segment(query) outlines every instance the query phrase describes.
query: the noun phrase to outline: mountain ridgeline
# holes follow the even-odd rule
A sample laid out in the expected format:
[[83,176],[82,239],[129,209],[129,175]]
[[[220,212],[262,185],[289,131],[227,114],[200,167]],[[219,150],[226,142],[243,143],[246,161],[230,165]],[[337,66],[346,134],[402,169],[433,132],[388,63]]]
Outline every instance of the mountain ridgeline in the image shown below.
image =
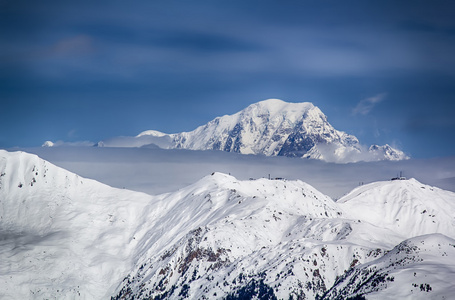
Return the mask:
[[382,146],[374,145],[367,147],[361,144],[356,137],[335,129],[328,121],[326,117],[319,108],[308,102],[302,103],[289,103],[275,99],[270,99],[253,104],[238,113],[218,117],[204,125],[190,132],[167,134],[152,130],[145,131],[135,137],[118,137],[99,142],[97,146],[114,147],[158,147],[168,149],[211,150],[217,150],[247,154],[309,158],[341,163],[361,161],[394,160],[400,160],[408,158],[404,153],[387,145]]
[[455,293],[455,193],[423,184],[414,179],[377,182],[360,186],[336,202],[304,182],[262,178],[243,181],[222,173],[213,173],[193,184],[177,191],[156,196],[115,188],[78,176],[30,154],[0,150],[0,261],[1,299],[296,299],[450,299]]

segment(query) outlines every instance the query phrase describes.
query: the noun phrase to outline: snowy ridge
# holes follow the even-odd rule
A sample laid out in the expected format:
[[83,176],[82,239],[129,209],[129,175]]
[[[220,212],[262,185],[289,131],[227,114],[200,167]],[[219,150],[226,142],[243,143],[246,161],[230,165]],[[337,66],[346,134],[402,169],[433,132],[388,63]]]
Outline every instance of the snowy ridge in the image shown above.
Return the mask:
[[402,242],[385,255],[368,263],[363,264],[349,270],[342,276],[335,283],[320,299],[342,300],[353,295],[367,295],[367,299],[450,299],[455,293],[453,282],[455,271],[455,265],[453,261],[455,254],[455,240],[440,234],[431,234],[412,238]]
[[173,148],[196,150],[219,150],[247,154],[258,154],[270,156],[283,156],[319,159],[327,161],[344,163],[348,162],[385,160],[399,160],[408,158],[404,153],[387,145],[381,146],[374,145],[368,148],[360,144],[357,138],[344,132],[334,129],[319,108],[308,102],[300,103],[289,103],[276,99],[269,99],[251,105],[237,113],[216,118],[190,132],[167,134],[152,130],[145,131],[134,137],[120,137],[106,140],[98,143],[98,146],[123,147],[139,147],[152,144],[166,149]]
[[146,131],[145,131],[136,136],[137,137],[147,136],[162,137],[167,135],[167,134],[154,130],[148,130]]
[[10,153],[0,149],[0,259],[1,263],[0,274],[1,286],[0,299],[41,299],[46,298],[69,299],[100,299],[109,297],[121,278],[122,274],[131,268],[131,253],[138,243],[133,237],[136,229],[133,225],[140,217],[142,211],[152,198],[147,194],[115,189],[92,180],[82,178],[77,175],[57,167],[35,156],[21,152]]
[[[366,221],[355,219],[329,199],[310,188],[303,188],[301,182],[270,181],[263,179],[244,183],[222,174],[215,174],[194,185],[195,191],[185,197],[204,199],[218,207],[221,201],[226,217],[220,220],[215,218],[209,223],[198,223],[196,228],[174,243],[170,243],[162,251],[147,255],[139,261],[136,269],[126,278],[116,298],[149,297],[178,299],[185,296],[193,299],[259,297],[295,298],[302,297],[309,299],[330,295],[333,286],[338,286],[340,278],[351,272],[356,265],[361,271],[384,255],[405,238],[401,229],[379,227]],[[380,290],[372,287],[361,291],[365,294],[382,291],[381,297],[391,297],[387,286],[392,279],[382,273],[370,272],[369,279],[382,284]],[[416,289],[406,277],[401,277],[393,264],[388,264],[388,270],[398,282],[407,282],[410,291],[414,289],[416,298],[426,299],[429,291]],[[455,264],[444,257],[448,253],[455,255],[454,251],[441,253],[426,253],[428,260],[434,260],[441,264],[449,264],[447,276],[454,278],[452,271]],[[207,193],[211,188],[201,188],[201,184],[207,185],[207,180],[224,189],[224,193]],[[404,266],[412,270],[422,268],[419,259]],[[449,232],[452,227],[444,228],[444,222],[429,230]],[[434,287],[438,286],[435,276],[424,283]],[[448,204],[454,207],[455,194],[447,192],[448,199],[453,199]],[[412,193],[414,185],[422,185],[413,179],[408,187]],[[408,220],[408,227],[418,226],[418,220]],[[359,290],[351,289],[342,296],[358,294]],[[391,189],[397,186],[395,182],[381,183]],[[438,292],[446,296],[447,281]],[[436,247],[437,236],[429,241],[432,248]],[[402,261],[401,256],[386,256],[395,261]],[[413,238],[412,232],[406,235]]]
[[337,201],[341,208],[348,212],[351,218],[365,221],[382,228],[387,228],[401,235],[403,239],[436,232],[444,234],[455,239],[455,210],[454,193],[423,184],[414,179],[408,180],[402,180],[378,182],[359,187]]
[[[379,241],[377,233],[368,226],[368,231],[358,227],[357,222],[343,219],[343,213],[331,199],[302,182],[271,181],[266,179],[251,181],[239,181],[230,176],[216,173],[179,192],[181,199],[171,210],[172,217],[165,215],[158,222],[158,232],[179,237],[171,241],[169,237],[159,244],[161,248],[155,248],[156,242],[149,242],[150,246],[138,262],[136,269],[124,281],[117,297],[130,299],[130,295],[146,297],[164,297],[177,298],[187,295],[192,299],[219,298],[244,289],[246,285],[253,283],[261,286],[270,293],[286,298],[307,293],[310,298],[321,292],[352,264],[351,256],[358,257],[359,261],[367,260],[378,246],[371,242],[368,246],[350,244],[350,235],[353,230],[362,232]],[[168,194],[166,202],[172,201],[176,195]],[[187,235],[181,236],[182,228],[186,228]],[[338,240],[337,246],[329,244]],[[188,205],[196,209],[188,211]],[[300,289],[301,285],[306,285],[307,289]],[[175,219],[182,221],[175,223]]]
[[[402,286],[404,295],[412,294],[412,298],[425,299],[452,295],[453,289],[448,283],[455,280],[455,258],[452,225],[455,194],[424,185],[414,180],[372,183],[358,188],[337,203],[304,182],[262,179],[245,181],[220,173],[214,173],[187,187],[175,192],[154,196],[109,187],[92,180],[82,178],[27,153],[0,151],[0,218],[1,238],[0,298],[106,299],[111,296],[115,299],[212,299],[269,298],[342,299],[360,294],[373,298],[392,298]],[[383,215],[385,221],[373,218],[374,214]],[[393,212],[392,208],[403,206],[403,211]],[[421,214],[423,208],[436,217]],[[371,206],[355,207],[369,201]],[[373,206],[376,201],[387,205]],[[431,220],[432,227],[426,223],[425,218]]]

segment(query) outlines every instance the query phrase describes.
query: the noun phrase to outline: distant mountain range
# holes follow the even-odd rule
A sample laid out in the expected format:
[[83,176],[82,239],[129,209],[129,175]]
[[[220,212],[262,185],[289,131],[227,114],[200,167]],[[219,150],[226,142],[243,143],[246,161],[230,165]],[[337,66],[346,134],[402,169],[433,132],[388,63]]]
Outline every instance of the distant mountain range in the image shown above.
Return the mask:
[[279,179],[262,179],[242,181],[223,173],[214,173],[189,186],[174,192],[156,196],[115,188],[78,176],[30,154],[0,150],[0,299],[287,299],[449,299],[455,295],[455,193],[423,184],[414,179],[377,182],[358,187],[336,202],[304,182]]
[[[334,129],[320,109],[311,103],[289,103],[275,99],[270,99],[253,104],[238,113],[218,117],[204,125],[190,132],[167,134],[153,130],[145,131],[135,137],[117,137],[98,142],[97,147],[157,147],[167,149],[217,150],[247,154],[309,158],[341,163],[361,161],[394,160],[400,160],[408,158],[403,152],[393,148],[387,144],[383,146],[373,145],[369,147],[363,146],[356,137]],[[53,146],[48,143],[44,146]]]

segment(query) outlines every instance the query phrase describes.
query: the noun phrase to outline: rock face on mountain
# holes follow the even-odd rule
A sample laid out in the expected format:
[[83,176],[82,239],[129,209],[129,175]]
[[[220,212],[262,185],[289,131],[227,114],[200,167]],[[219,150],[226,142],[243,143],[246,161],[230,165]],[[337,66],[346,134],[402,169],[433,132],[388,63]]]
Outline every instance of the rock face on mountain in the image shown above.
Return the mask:
[[304,182],[262,179],[243,181],[221,173],[214,173],[187,187],[172,193],[155,196],[114,188],[78,176],[29,154],[18,152],[12,153],[0,150],[0,261],[1,299],[79,298],[96,299],[262,299],[344,299],[356,297],[379,299],[405,298],[420,299],[448,299],[454,294],[455,268],[455,194],[411,180],[377,182],[359,187],[336,202]]
[[[455,240],[439,234],[430,234],[412,238],[404,241],[385,254],[367,263],[361,264],[348,270],[336,280],[332,287],[317,299],[324,300],[339,300],[350,299],[354,295],[361,295],[367,299],[448,299],[455,294],[455,287],[453,283],[455,271],[452,260],[455,255]],[[448,271],[440,271],[448,267]],[[447,276],[441,276],[442,272]]]
[[[187,200],[207,210],[206,218],[212,221],[199,223],[197,227],[158,252],[151,253],[138,260],[135,270],[126,277],[115,299],[160,299],[165,298],[218,299],[345,299],[359,295],[393,298],[397,294],[415,299],[426,299],[432,295],[449,295],[454,289],[451,282],[455,277],[454,268],[455,246],[451,211],[455,206],[455,194],[424,185],[416,181],[380,182],[352,191],[359,196],[348,195],[337,204],[302,182],[272,181],[264,179],[243,182],[222,174],[215,174],[202,180],[187,191]],[[439,216],[431,227],[421,221],[422,207],[417,204],[425,205],[435,215]],[[353,205],[362,201],[364,194],[370,195],[372,203],[387,202],[386,206],[353,209]],[[391,220],[388,207],[399,207],[406,198],[409,209],[396,219]],[[369,215],[384,215],[385,223],[380,223],[374,218],[369,222]],[[440,210],[443,202],[449,210],[447,215]],[[222,218],[217,207],[222,208],[225,214]],[[441,281],[441,271],[448,277]],[[428,271],[421,269],[428,263]],[[433,200],[439,204],[427,203]]]
[[225,116],[217,118],[189,133],[182,133],[174,137],[177,148],[193,149],[198,150],[210,149],[247,154],[263,154],[269,156],[281,156],[302,157],[317,144],[336,144],[343,147],[357,147],[358,141],[355,137],[336,130],[329,124],[325,115],[311,103],[288,103],[274,99],[260,102],[249,106],[245,109],[231,116]]
[[275,99],[270,99],[253,104],[235,114],[218,117],[193,131],[173,134],[166,134],[151,130],[143,132],[136,137],[121,137],[99,142],[97,146],[138,147],[153,144],[162,148],[175,148],[195,150],[219,150],[247,154],[257,154],[269,156],[283,156],[319,159],[332,162],[347,162],[381,160],[399,160],[408,158],[404,153],[387,145],[381,146],[374,145],[368,148],[360,144],[357,138],[344,132],[334,129],[319,108],[310,103],[288,103]]

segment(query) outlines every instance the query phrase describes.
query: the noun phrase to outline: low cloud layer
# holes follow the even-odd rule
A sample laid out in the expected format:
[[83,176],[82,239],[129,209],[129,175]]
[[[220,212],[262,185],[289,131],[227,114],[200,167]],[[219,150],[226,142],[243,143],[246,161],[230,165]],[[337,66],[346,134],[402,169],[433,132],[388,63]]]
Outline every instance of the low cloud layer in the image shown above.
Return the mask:
[[42,146],[43,147],[90,147],[95,145],[95,143],[88,141],[82,141],[68,142],[59,140],[59,141],[54,142],[50,141],[45,141]]
[[455,157],[437,159],[371,162],[344,164],[327,163],[320,161],[281,157],[269,157],[237,154],[218,151],[200,151],[133,148],[61,147],[56,148],[29,148],[23,150],[37,155],[59,166],[69,170],[84,177],[91,178],[115,187],[134,190],[152,194],[157,194],[174,191],[191,184],[203,177],[215,171],[233,175],[239,179],[245,180],[271,176],[286,178],[290,180],[298,179],[308,183],[336,200],[360,184],[391,179],[402,171],[404,176],[411,178],[415,178],[423,183],[450,190],[455,191]]

